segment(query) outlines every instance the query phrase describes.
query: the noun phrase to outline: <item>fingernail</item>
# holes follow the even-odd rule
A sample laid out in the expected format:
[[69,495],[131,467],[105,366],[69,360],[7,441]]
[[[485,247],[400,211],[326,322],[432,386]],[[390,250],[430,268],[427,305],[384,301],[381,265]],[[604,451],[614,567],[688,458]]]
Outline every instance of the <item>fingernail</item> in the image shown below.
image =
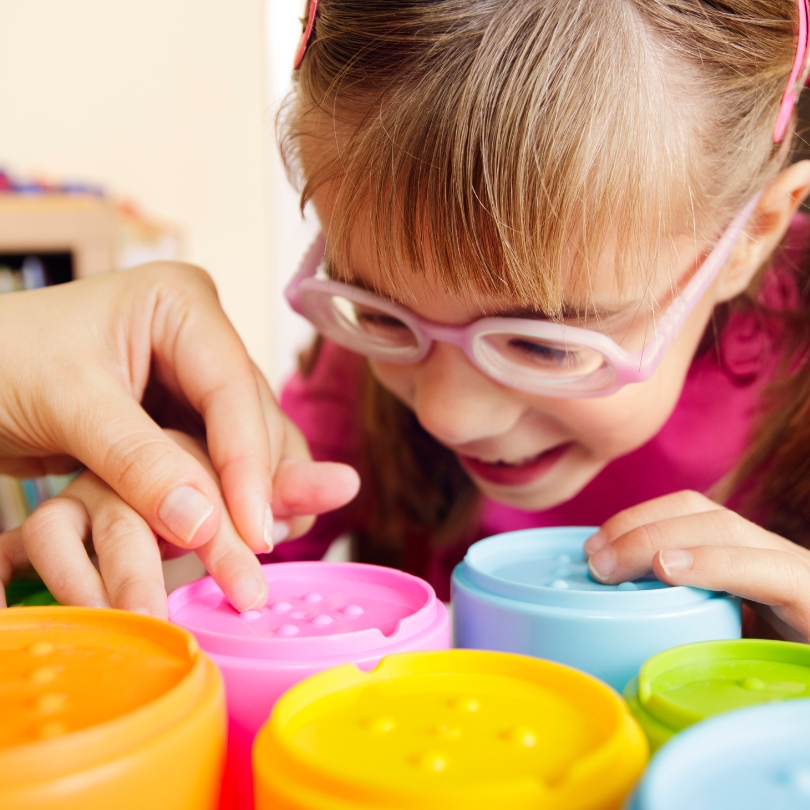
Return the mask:
[[285,522],[279,521],[274,524],[273,531],[273,538],[276,543],[286,540],[290,535],[290,526]]
[[158,512],[159,517],[168,528],[181,542],[188,544],[192,542],[197,531],[214,510],[214,506],[203,494],[193,487],[185,485],[172,490],[165,498]]
[[606,581],[616,568],[616,559],[614,551],[610,548],[605,548],[590,557],[588,564],[590,572],[595,579],[602,581]]
[[265,595],[266,589],[263,584],[252,578],[245,578],[238,581],[232,589],[230,597],[231,602],[235,608],[241,612],[257,608],[263,604],[266,598]]
[[587,556],[591,556],[601,549],[608,541],[608,537],[599,530],[585,542],[583,549]]
[[274,521],[272,511],[270,505],[265,505],[263,537],[266,548],[266,552],[272,552],[274,545]]
[[666,575],[670,577],[674,574],[681,573],[688,571],[691,567],[693,562],[693,556],[691,552],[687,550],[677,549],[668,549],[659,552],[659,562]]

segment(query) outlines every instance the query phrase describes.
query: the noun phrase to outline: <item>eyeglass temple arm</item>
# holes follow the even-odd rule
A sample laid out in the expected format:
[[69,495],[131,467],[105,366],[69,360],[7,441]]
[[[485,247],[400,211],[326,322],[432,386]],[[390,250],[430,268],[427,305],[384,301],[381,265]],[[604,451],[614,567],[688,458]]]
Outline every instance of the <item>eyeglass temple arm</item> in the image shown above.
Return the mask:
[[298,270],[285,287],[284,292],[285,297],[292,309],[299,314],[303,314],[302,310],[300,288],[303,281],[315,275],[319,265],[324,256],[325,248],[325,236],[320,232],[301,260]]
[[658,359],[670,346],[681,329],[687,318],[715,280],[731,254],[757,205],[763,193],[759,192],[738,214],[726,229],[698,272],[688,283],[683,292],[663,316],[656,328],[656,334],[642,351],[641,369],[655,367]]

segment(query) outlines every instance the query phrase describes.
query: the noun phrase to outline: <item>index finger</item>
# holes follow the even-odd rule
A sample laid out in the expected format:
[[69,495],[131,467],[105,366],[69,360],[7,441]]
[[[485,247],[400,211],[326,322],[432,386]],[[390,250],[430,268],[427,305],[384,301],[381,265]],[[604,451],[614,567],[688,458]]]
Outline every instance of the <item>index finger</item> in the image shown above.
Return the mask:
[[228,510],[239,534],[253,551],[266,551],[272,544],[272,477],[283,436],[280,412],[276,409],[278,428],[272,418],[269,430],[259,387],[252,362],[241,340],[219,304],[213,285],[203,271],[192,268],[182,268],[173,275],[164,280],[154,310],[152,345],[155,369],[166,386],[179,391],[204,419],[210,460],[220,479]]

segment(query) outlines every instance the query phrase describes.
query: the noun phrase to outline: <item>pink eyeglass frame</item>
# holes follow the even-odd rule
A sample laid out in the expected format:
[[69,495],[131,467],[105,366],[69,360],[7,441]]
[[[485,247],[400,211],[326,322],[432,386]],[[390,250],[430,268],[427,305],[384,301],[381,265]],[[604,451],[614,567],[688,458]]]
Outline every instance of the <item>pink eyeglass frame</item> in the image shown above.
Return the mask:
[[[403,306],[363,289],[341,282],[314,278],[325,254],[325,237],[321,234],[307,252],[297,272],[285,289],[285,296],[292,309],[309,320],[327,337],[360,354],[389,362],[404,364],[418,363],[428,355],[435,341],[451,344],[461,349],[473,365],[489,377],[511,388],[553,397],[580,398],[609,396],[628,384],[646,381],[653,375],[666,351],[676,338],[689,315],[711,285],[726,262],[760,199],[761,191],[735,217],[723,233],[718,242],[682,291],[672,302],[655,328],[653,336],[638,353],[629,353],[606,335],[591,330],[550,321],[498,316],[484,317],[462,326],[445,325],[425,319]],[[613,373],[606,385],[595,389],[577,387],[577,378],[554,383],[546,379],[532,382],[531,375],[507,374],[496,376],[492,368],[482,362],[476,352],[476,340],[489,334],[505,334],[552,341],[559,344],[588,349],[600,353]],[[331,318],[321,303],[323,296],[339,296],[362,306],[367,306],[398,319],[411,329],[417,340],[417,348],[406,357],[397,357],[395,348],[377,350],[361,340],[351,341],[335,339],[324,326]],[[584,381],[600,374],[600,369],[578,380]]]

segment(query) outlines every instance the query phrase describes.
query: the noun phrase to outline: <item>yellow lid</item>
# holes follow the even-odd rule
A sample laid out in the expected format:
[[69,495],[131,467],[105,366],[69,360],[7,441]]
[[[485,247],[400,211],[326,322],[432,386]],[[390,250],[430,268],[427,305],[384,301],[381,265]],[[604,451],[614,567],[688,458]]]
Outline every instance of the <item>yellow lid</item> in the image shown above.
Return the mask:
[[618,808],[645,766],[648,754],[645,738],[618,695],[602,682],[565,666],[529,657],[475,650],[453,650],[388,656],[373,672],[363,673],[351,664],[315,676],[290,689],[278,702],[269,721],[258,734],[253,755],[257,810],[344,810],[366,808],[499,808],[562,808],[576,810]]

